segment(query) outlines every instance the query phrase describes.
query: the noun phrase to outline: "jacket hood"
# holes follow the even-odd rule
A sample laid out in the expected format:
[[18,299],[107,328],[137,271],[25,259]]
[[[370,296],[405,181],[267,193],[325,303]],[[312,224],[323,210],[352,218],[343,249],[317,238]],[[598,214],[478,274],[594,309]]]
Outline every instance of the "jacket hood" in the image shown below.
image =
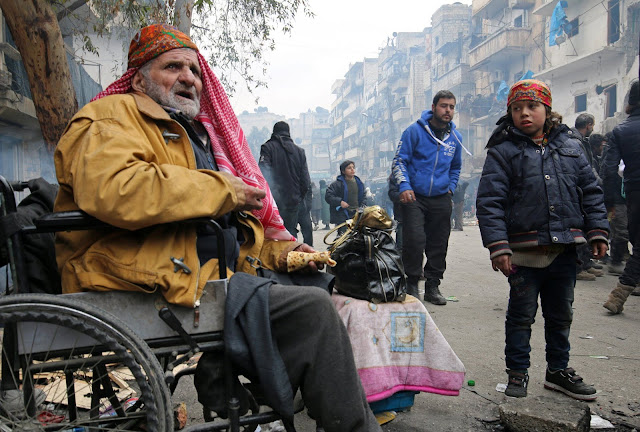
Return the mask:
[[289,133],[284,131],[280,131],[272,134],[270,139],[279,142],[286,151],[290,153],[294,152],[296,146],[291,138]]
[[[510,120],[506,114],[500,118],[496,124],[497,125],[488,141],[486,148],[492,147],[506,141],[519,142],[530,140],[530,137],[524,134],[515,127],[511,119]],[[564,124],[561,125],[553,129],[549,136],[549,140],[553,139],[562,132],[567,133],[570,129]]]
[[[433,117],[433,111],[431,110],[426,110],[422,112],[420,119],[417,120],[417,123],[422,127],[424,127],[428,121],[429,120]],[[452,131],[456,129],[456,124],[452,121],[449,122]]]

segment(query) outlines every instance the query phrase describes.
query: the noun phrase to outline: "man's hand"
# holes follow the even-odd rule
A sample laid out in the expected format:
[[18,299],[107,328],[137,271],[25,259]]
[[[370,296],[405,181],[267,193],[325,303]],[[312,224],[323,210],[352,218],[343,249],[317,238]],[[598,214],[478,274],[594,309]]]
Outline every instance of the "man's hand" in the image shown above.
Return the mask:
[[594,259],[600,259],[604,257],[609,248],[607,243],[603,241],[594,241],[591,246],[592,251],[592,255]]
[[348,208],[349,206],[349,204],[347,202],[343,201],[341,201],[340,204],[341,208]]
[[241,178],[225,172],[218,172],[222,175],[230,182],[238,198],[238,205],[232,210],[237,211],[249,211],[261,209],[263,206],[263,202],[261,201],[266,195],[264,190],[247,185]]
[[511,256],[507,254],[504,254],[492,259],[492,266],[494,271],[501,271],[507,278],[511,273]]
[[607,212],[608,220],[610,220],[614,219],[616,214],[615,209],[615,207],[611,207],[607,209]]
[[[307,273],[314,273],[320,270],[324,270],[324,263],[317,263],[313,261],[310,261],[307,268],[300,271]],[[294,249],[295,251],[311,253],[316,252],[314,248],[304,243]]]
[[401,203],[405,203],[403,204],[414,202],[416,201],[415,193],[411,190],[403,191],[400,195],[400,199]]

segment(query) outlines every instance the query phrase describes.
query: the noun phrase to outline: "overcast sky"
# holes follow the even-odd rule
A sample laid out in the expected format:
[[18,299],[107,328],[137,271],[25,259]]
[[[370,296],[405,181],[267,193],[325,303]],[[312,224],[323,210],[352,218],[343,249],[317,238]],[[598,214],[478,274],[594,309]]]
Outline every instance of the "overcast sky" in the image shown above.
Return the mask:
[[[431,16],[441,5],[454,3],[455,1],[425,0],[310,0],[310,7],[316,17],[310,18],[299,15],[290,36],[277,35],[275,51],[267,54],[269,64],[267,80],[269,87],[255,92],[261,98],[256,106],[253,97],[238,84],[238,90],[231,102],[237,114],[245,110],[252,112],[258,106],[267,106],[270,112],[291,118],[318,106],[330,109],[334,97],[331,93],[331,86],[336,79],[343,78],[350,65],[367,57],[377,57],[380,48],[386,45],[387,37],[391,37],[393,32],[417,32],[431,26]],[[460,0],[464,4],[471,5],[471,0]]]

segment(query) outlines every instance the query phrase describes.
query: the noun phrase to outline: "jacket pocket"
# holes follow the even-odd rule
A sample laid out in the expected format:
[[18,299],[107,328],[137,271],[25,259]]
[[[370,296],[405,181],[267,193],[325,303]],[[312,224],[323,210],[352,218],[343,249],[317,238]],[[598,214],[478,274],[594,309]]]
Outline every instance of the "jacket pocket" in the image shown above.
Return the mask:
[[558,154],[562,156],[572,157],[577,158],[580,156],[581,152],[580,150],[574,148],[562,147],[558,147],[557,150]]
[[103,254],[89,252],[82,258],[81,262],[74,263],[75,271],[82,288],[97,291],[119,290],[126,291],[135,291],[151,293],[157,289],[156,285],[157,277],[156,273],[126,265],[117,262]]

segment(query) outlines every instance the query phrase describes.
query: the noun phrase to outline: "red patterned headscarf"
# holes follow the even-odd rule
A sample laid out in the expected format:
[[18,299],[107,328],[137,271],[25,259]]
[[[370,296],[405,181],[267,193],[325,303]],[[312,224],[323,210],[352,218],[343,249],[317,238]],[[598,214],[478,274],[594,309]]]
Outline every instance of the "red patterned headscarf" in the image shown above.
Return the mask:
[[542,81],[531,79],[517,81],[511,88],[508,95],[508,101],[507,106],[511,106],[512,103],[523,100],[530,100],[538,102],[551,107],[552,99],[549,87]]
[[293,236],[286,230],[269,187],[260,170],[250,150],[244,134],[230,104],[227,94],[204,58],[198,51],[196,46],[187,35],[173,27],[165,24],[157,24],[143,28],[133,39],[129,48],[128,69],[125,74],[92,99],[92,101],[109,95],[133,92],[132,79],[139,68],[152,59],[169,50],[179,48],[190,48],[196,50],[202,74],[203,88],[200,103],[200,112],[196,118],[206,129],[210,139],[214,156],[219,169],[239,177],[248,185],[262,189],[266,192],[263,208],[253,212],[263,225],[266,237],[279,240],[296,240]]

